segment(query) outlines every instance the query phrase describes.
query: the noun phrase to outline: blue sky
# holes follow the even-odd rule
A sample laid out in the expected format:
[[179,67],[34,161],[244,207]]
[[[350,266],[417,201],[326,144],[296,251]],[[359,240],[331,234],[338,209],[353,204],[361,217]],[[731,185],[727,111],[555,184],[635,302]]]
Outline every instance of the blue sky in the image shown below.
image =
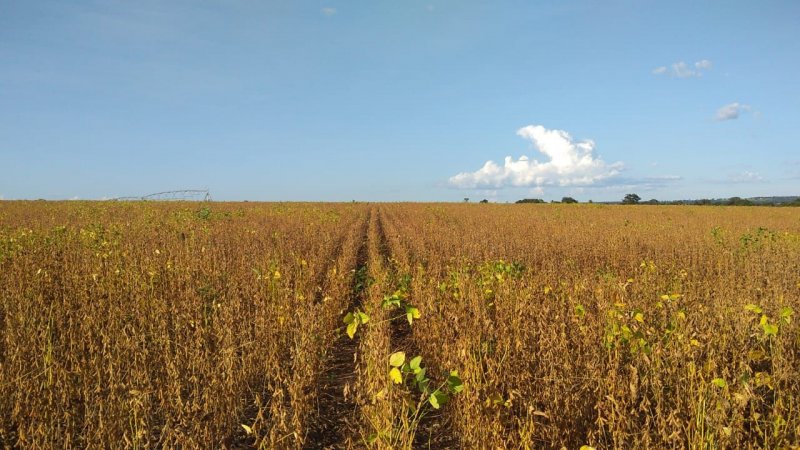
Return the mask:
[[293,1],[220,0],[212,1],[0,1],[0,198],[95,199],[184,188],[208,187],[216,200],[369,200],[458,201],[465,197],[509,202],[524,197],[618,200],[627,192],[657,199],[800,194],[800,1],[551,1]]

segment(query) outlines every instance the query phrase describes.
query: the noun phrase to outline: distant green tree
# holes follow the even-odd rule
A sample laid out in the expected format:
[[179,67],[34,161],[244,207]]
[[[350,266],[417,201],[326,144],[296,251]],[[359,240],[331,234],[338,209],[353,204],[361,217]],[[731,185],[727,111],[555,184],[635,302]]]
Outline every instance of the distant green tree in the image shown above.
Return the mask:
[[726,203],[727,205],[738,206],[752,206],[753,202],[749,200],[741,198],[742,197],[730,197]]
[[656,199],[651,199],[649,200],[641,203],[643,204],[654,205],[658,205],[660,202]]
[[563,197],[561,201],[562,203],[566,203],[570,204],[573,203],[577,203],[579,202],[575,199],[571,197]]
[[623,204],[638,204],[641,199],[641,197],[634,193],[630,193],[632,194],[626,194],[622,201]]
[[522,199],[515,202],[516,203],[520,204],[527,203],[545,203],[544,200],[540,199]]
[[490,202],[486,199],[484,199],[479,202],[480,203],[488,203]]

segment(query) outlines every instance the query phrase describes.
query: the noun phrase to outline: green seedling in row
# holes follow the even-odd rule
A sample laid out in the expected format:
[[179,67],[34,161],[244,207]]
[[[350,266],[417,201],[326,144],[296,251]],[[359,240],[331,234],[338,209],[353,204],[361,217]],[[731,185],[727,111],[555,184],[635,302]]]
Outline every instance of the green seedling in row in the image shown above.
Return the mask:
[[445,372],[446,379],[437,386],[431,386],[431,380],[427,375],[427,369],[422,366],[422,356],[416,356],[408,360],[404,351],[398,351],[390,355],[388,359],[389,372],[388,370],[389,385],[375,396],[376,400],[398,402],[403,406],[398,410],[402,411],[400,417],[395,417],[390,429],[379,430],[370,435],[366,440],[367,444],[372,444],[379,440],[396,448],[411,448],[416,431],[423,418],[433,409],[439,409],[464,389],[463,383],[456,371]]
[[398,289],[393,294],[384,296],[382,303],[382,307],[386,309],[392,309],[396,308],[404,310],[406,318],[411,326],[413,324],[414,319],[419,319],[421,315],[420,311],[415,307],[406,301],[407,295],[406,291],[403,289]]
[[370,319],[367,314],[357,309],[356,311],[352,312],[348,312],[344,318],[343,317],[343,322],[347,325],[346,332],[350,339],[353,339],[357,330],[360,325],[368,323]]

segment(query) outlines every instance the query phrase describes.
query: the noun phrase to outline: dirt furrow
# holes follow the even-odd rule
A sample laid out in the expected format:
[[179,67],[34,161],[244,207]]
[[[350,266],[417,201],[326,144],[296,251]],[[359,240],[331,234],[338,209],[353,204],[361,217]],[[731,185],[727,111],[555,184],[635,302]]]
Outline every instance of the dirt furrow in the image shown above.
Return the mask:
[[[304,446],[307,449],[336,449],[352,447],[352,437],[350,433],[358,419],[354,387],[357,375],[355,368],[359,339],[358,334],[351,340],[347,335],[344,328],[340,327],[329,337],[333,340],[326,353],[323,363],[324,370],[320,371],[316,388],[317,392],[317,402],[316,415],[310,423]],[[336,327],[340,326],[344,312],[363,307],[365,290],[364,281],[368,257],[367,248],[367,231],[370,218],[366,218],[361,225],[356,240],[346,245],[358,246],[350,266],[352,273],[349,292],[349,302],[343,311],[336,311]]]

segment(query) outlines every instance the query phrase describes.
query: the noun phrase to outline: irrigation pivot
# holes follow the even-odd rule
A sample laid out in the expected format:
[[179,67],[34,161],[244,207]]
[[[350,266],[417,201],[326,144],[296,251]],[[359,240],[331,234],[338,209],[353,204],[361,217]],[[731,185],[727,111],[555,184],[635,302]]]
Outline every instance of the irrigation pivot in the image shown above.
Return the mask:
[[145,201],[149,200],[158,201],[211,201],[210,191],[207,189],[186,189],[182,190],[177,190],[157,192],[138,197],[136,196],[120,197],[111,199],[115,201]]

